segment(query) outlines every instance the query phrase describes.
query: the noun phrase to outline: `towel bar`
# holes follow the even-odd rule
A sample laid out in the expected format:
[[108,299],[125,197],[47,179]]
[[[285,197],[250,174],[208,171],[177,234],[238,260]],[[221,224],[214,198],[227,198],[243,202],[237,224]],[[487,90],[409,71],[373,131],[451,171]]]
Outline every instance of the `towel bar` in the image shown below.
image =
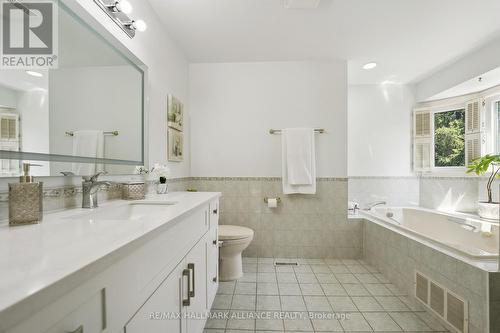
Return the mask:
[[[280,129],[270,129],[269,132],[271,134],[281,134],[282,130]],[[316,131],[314,132],[321,134],[325,133],[325,129],[321,128],[317,128],[313,130]]]
[[[117,131],[108,131],[104,132],[104,135],[114,136],[118,136],[119,134],[119,132]],[[68,136],[74,136],[74,133],[72,131],[68,131],[64,133]]]

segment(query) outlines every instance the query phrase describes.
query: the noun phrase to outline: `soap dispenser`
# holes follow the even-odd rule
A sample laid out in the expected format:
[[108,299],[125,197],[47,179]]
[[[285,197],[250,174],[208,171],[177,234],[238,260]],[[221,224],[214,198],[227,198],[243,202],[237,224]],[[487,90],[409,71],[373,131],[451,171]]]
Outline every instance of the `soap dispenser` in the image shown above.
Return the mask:
[[30,166],[39,166],[39,165],[23,163],[23,174],[20,178],[20,183],[9,183],[9,225],[13,226],[30,224],[34,224],[42,221],[43,215],[43,182],[34,182],[34,178],[30,174]]

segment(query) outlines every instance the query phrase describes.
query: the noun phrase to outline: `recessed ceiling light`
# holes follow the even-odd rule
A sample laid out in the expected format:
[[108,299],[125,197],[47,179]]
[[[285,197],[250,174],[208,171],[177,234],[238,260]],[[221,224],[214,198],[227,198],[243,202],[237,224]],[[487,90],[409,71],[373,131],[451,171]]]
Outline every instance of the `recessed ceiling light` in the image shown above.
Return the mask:
[[367,64],[363,65],[363,69],[367,70],[374,69],[376,66],[377,68],[377,63],[373,62],[369,62],[371,63],[365,63]]
[[26,73],[29,75],[36,77],[43,77],[43,74],[38,72],[34,71],[27,70]]

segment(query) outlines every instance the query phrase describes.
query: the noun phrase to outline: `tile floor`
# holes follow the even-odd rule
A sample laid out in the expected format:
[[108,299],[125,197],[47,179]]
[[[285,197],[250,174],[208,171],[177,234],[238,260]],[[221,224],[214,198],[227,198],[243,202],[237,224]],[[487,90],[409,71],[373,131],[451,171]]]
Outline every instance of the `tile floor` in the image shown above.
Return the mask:
[[373,267],[360,260],[316,259],[296,259],[300,266],[273,266],[274,260],[290,261],[290,259],[256,258],[243,258],[244,277],[235,282],[221,282],[212,309],[212,314],[219,317],[207,320],[204,333],[229,333],[326,332],[448,332],[443,326],[417,303],[401,292]]

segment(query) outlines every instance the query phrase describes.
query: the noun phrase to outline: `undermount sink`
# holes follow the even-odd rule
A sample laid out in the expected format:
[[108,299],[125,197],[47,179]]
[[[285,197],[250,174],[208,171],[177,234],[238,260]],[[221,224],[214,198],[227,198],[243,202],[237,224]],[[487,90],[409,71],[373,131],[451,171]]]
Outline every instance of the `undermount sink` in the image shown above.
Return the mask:
[[169,206],[175,205],[178,202],[170,201],[137,201],[135,202],[131,202],[120,206],[104,207],[97,208],[88,212],[76,214],[66,217],[72,219],[107,220],[137,220],[144,217],[163,213],[168,211]]

